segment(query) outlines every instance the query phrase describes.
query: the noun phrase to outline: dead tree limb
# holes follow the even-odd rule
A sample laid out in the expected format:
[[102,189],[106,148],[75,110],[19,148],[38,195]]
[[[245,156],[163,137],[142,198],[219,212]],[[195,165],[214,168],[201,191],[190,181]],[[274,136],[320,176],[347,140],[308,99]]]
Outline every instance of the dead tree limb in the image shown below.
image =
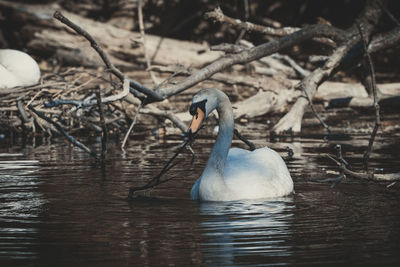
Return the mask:
[[235,19],[225,15],[219,6],[212,11],[205,13],[205,18],[220,22],[227,23],[245,31],[253,31],[269,35],[282,37],[293,33],[297,31],[301,30],[301,28],[292,27],[276,28],[268,27],[256,24],[249,22],[244,22],[238,19]]
[[346,165],[342,165],[342,164],[339,160],[335,159],[332,155],[326,154],[326,156],[337,164],[342,171],[346,174],[355,178],[363,180],[367,180],[377,182],[387,182],[400,181],[400,173],[388,174],[383,174],[365,173],[361,173],[350,170]]
[[[323,24],[317,25],[312,25],[287,36],[282,37],[278,40],[263,44],[234,55],[227,55],[215,61],[204,68],[198,71],[177,84],[163,87],[156,91],[147,88],[133,80],[130,80],[130,85],[134,90],[131,92],[141,99],[144,105],[149,103],[161,101],[179,93],[208,78],[220,71],[232,65],[242,63],[246,63],[273,53],[317,36],[327,37],[337,41],[343,40],[343,31],[331,26]],[[122,72],[111,63],[106,54],[89,34],[80,27],[66,18],[59,12],[55,12],[54,17],[73,29],[79,34],[86,38],[102,59],[107,67],[114,74],[122,81],[124,77]]]
[[[70,27],[89,41],[91,45],[99,55],[109,70],[115,75],[123,82],[125,78],[125,76],[119,69],[115,67],[109,59],[107,55],[104,51],[92,36],[87,32],[79,26],[74,23],[64,16],[58,10],[54,14],[54,18],[58,19],[61,22]],[[145,94],[148,98],[154,99],[154,101],[160,101],[163,99],[158,94],[135,81],[130,79],[130,86],[141,93]],[[136,93],[136,97],[141,95]]]
[[[243,31],[252,31],[261,33],[267,35],[281,37],[289,35],[301,30],[301,28],[293,27],[274,28],[260,25],[256,24],[246,21],[244,22],[238,19],[231,18],[223,13],[219,6],[212,11],[205,13],[204,18],[209,19],[223,23],[227,23]],[[335,46],[335,43],[327,38],[322,38],[316,37],[312,39],[330,46]]]
[[[345,33],[345,42],[337,48],[323,65],[323,66],[316,69],[301,81],[301,86],[306,90],[307,94],[310,98],[313,98],[317,90],[318,86],[339,70],[347,62],[356,60],[356,58],[360,55],[352,52],[355,50],[360,53],[355,47],[361,40],[359,33],[358,35],[357,25],[360,24],[365,34],[369,38],[382,13],[377,0],[369,0],[354,24]],[[299,97],[291,109],[273,128],[273,133],[296,132],[300,132],[301,128],[301,122],[308,103],[307,99],[303,97]]]
[[311,25],[290,35],[285,36],[277,40],[262,44],[239,53],[226,55],[217,60],[196,72],[177,84],[167,86],[158,90],[159,94],[166,98],[181,92],[206,79],[232,65],[246,63],[274,53],[280,50],[287,48],[316,36],[323,36],[331,38],[337,41],[344,39],[343,31],[328,25],[320,24],[318,25]]

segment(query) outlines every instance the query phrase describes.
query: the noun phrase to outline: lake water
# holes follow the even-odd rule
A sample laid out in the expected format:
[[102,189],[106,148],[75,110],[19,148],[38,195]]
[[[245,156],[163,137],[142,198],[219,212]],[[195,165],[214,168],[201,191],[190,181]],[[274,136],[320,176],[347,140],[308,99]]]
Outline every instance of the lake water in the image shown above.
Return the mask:
[[[192,166],[189,152],[178,157],[180,164],[167,173],[172,180],[130,202],[126,201],[129,187],[140,185],[158,173],[181,141],[178,135],[156,140],[150,131],[137,130],[129,141],[126,153],[122,153],[115,141],[110,142],[105,168],[99,168],[88,155],[64,142],[62,138],[47,140],[42,137],[25,141],[20,138],[13,140],[8,136],[0,140],[0,266],[193,266],[268,266],[353,265],[400,266],[400,191],[398,183],[389,189],[382,185],[349,179],[331,189],[330,184],[319,180],[336,177],[335,165],[322,154],[334,152],[334,144],[342,144],[346,158],[355,167],[361,168],[362,154],[368,142],[369,134],[335,135],[326,136],[319,134],[287,138],[272,142],[265,136],[260,139],[258,124],[253,122],[242,132],[259,146],[269,145],[285,157],[287,145],[294,151],[294,158],[287,163],[295,183],[296,194],[284,198],[220,203],[198,203],[189,199],[190,188],[201,172],[212,145],[213,137],[210,131],[198,137],[193,147],[196,153],[196,162]],[[377,172],[400,172],[399,156],[400,146],[398,134],[378,135],[370,166],[377,168]],[[90,138],[82,138],[91,148],[101,150],[97,142]],[[240,141],[235,140],[233,145],[245,147]]]

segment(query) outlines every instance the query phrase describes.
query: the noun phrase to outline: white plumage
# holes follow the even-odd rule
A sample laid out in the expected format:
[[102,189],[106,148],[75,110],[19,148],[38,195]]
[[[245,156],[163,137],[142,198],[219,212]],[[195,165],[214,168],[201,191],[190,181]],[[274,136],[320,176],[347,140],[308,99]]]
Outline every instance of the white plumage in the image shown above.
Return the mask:
[[31,58],[28,54],[17,50],[5,49],[0,49],[0,89],[17,87],[18,86],[26,86],[33,85],[39,82],[40,76],[40,70],[38,65],[35,60]]
[[[221,91],[217,89],[203,89],[193,97],[193,106],[205,100],[206,104],[204,110],[204,120],[212,110],[217,109],[219,117],[219,132],[206,166],[202,174],[193,186],[191,192],[191,198],[196,200],[215,201],[227,201],[243,199],[251,199],[277,197],[288,195],[293,191],[293,182],[285,163],[278,153],[267,147],[257,149],[252,151],[236,148],[229,149],[232,141],[234,125],[232,108],[228,97]],[[196,129],[192,129],[193,121],[189,131],[196,132],[200,127]]]

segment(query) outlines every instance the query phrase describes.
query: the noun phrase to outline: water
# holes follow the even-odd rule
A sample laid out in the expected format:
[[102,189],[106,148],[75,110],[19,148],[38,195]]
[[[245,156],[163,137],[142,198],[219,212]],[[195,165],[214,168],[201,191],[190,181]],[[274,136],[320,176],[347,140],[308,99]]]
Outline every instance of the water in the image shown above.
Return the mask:
[[[149,131],[137,132],[129,142],[125,155],[114,142],[109,145],[107,164],[103,169],[96,166],[88,155],[58,139],[48,140],[43,139],[29,140],[25,146],[20,138],[12,144],[8,137],[0,142],[0,266],[160,266],[170,265],[187,266],[196,265],[223,266],[344,265],[385,265],[400,266],[400,190],[398,184],[389,189],[383,185],[349,180],[332,188],[319,180],[336,177],[334,165],[322,154],[334,152],[334,144],[342,144],[347,160],[356,167],[361,167],[362,153],[369,139],[367,134],[347,135],[312,135],[282,139],[277,143],[253,135],[259,125],[255,122],[242,132],[253,140],[257,146],[269,145],[284,156],[286,146],[292,147],[295,155],[287,164],[294,178],[296,194],[285,198],[219,203],[198,203],[188,199],[191,186],[203,168],[214,138],[209,131],[200,136],[194,146],[197,158],[194,165],[190,165],[191,157],[188,152],[179,158],[181,163],[167,174],[172,180],[130,202],[125,201],[129,186],[140,185],[158,173],[180,142],[179,136],[156,141]],[[380,167],[379,172],[399,172],[399,137],[395,135],[385,136],[379,134],[370,167]],[[99,146],[89,138],[83,140],[99,151]],[[245,147],[238,140],[234,145]]]

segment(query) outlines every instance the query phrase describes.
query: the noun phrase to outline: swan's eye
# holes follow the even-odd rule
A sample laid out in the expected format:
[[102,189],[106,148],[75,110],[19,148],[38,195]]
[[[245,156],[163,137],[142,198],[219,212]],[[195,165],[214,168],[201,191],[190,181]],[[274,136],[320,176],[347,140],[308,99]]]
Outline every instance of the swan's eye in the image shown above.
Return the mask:
[[199,108],[205,113],[206,113],[205,108],[205,104],[206,106],[207,99],[206,99],[204,100],[203,100],[199,102],[194,103],[190,106],[189,111],[192,116],[196,115],[197,113],[197,108]]

